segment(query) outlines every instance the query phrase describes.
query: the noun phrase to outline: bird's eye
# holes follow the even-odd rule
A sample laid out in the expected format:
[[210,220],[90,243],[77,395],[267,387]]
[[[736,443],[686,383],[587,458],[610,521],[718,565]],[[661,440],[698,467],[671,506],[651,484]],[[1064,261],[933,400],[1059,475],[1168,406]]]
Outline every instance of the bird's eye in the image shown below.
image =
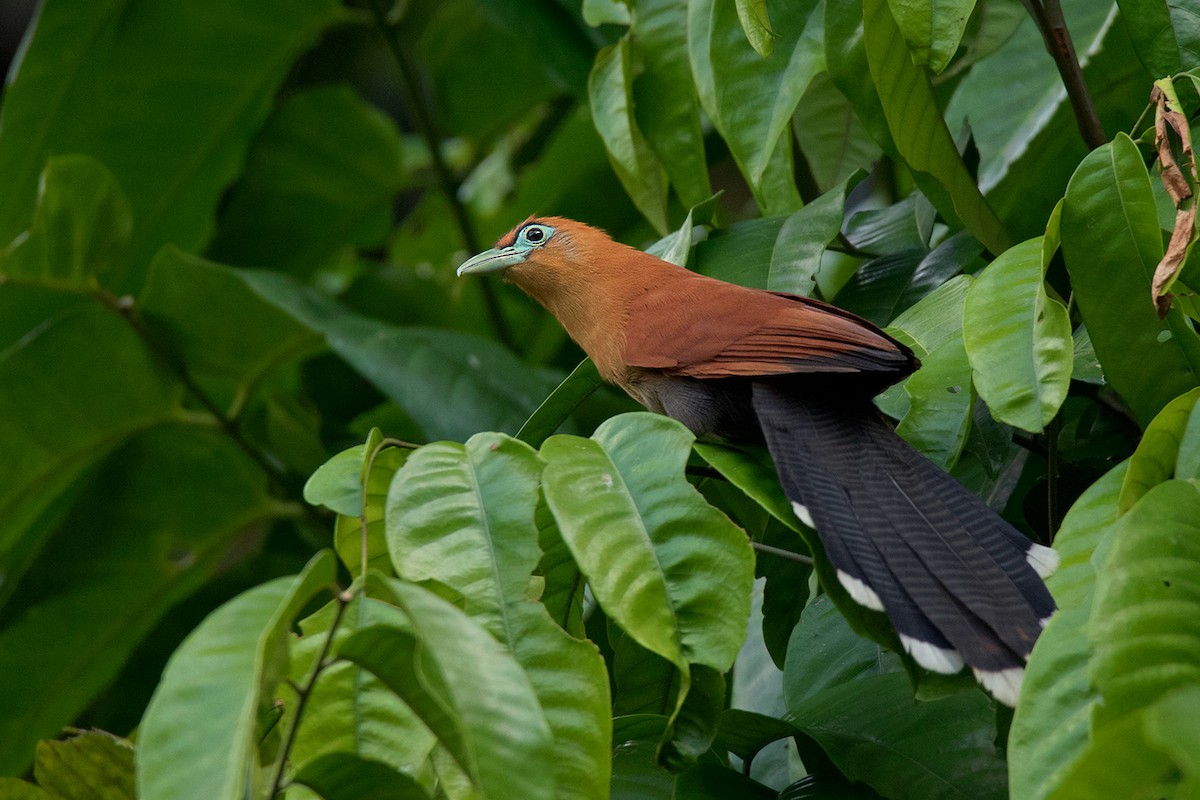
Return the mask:
[[554,230],[548,226],[537,224],[531,224],[521,231],[519,238],[527,244],[537,246],[545,243]]

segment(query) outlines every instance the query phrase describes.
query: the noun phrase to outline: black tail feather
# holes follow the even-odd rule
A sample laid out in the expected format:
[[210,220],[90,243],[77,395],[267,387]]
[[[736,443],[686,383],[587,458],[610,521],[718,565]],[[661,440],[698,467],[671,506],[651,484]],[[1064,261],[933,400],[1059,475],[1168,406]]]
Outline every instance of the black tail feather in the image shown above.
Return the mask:
[[[1028,557],[1035,546],[960,484],[907,445],[869,401],[796,386],[794,382],[759,381],[753,384],[753,405],[788,498],[806,509],[834,567],[854,598],[868,606],[876,596],[905,645],[923,666],[951,672],[958,655],[978,673],[1018,675],[1041,629],[1043,620],[1054,611],[1053,600]],[[984,681],[995,694],[996,680]],[[1015,695],[999,698],[1012,703]]]

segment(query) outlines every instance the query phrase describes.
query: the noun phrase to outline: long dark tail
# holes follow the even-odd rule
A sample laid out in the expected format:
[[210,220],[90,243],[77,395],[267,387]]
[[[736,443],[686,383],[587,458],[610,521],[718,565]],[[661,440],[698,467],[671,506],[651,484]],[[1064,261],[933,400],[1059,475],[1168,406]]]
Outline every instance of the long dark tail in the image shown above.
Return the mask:
[[1055,552],[1028,540],[959,483],[904,442],[868,399],[832,395],[786,383],[755,382],[752,402],[784,489],[799,518],[815,528],[841,583],[858,603],[886,613],[905,648],[921,666],[940,673],[955,673],[967,664],[984,687],[1001,702],[1015,706],[1026,659],[1055,605],[1041,578],[1058,565]]

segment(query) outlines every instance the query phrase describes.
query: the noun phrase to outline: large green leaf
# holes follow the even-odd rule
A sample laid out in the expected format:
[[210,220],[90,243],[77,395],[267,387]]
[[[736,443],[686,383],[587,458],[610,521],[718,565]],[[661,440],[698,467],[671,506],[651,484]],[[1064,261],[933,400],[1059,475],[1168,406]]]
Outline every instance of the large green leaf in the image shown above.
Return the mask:
[[266,300],[283,309],[307,327],[323,335],[332,349],[417,421],[429,438],[461,440],[480,430],[516,431],[560,381],[561,375],[527,366],[495,341],[442,329],[393,326],[350,312],[331,299],[301,285],[286,276],[264,271],[244,271],[236,273]]
[[516,433],[516,437],[534,447],[539,447],[545,439],[555,432],[577,407],[603,384],[597,369],[590,358],[585,358],[542,403]]
[[137,307],[156,338],[197,379],[215,379],[243,394],[275,367],[321,347],[320,336],[248,287],[238,271],[167,246],[152,261],[144,288],[138,298]]
[[596,128],[604,142],[614,169],[635,204],[661,235],[668,231],[666,173],[638,126],[633,107],[633,72],[630,37],[626,36],[598,54],[588,82],[590,104]]
[[1095,599],[1087,633],[1095,653],[1088,672],[1102,700],[1093,717],[1093,734],[1121,716],[1147,706],[1171,690],[1200,682],[1200,543],[1200,493],[1193,481],[1171,480],[1150,489],[1120,521],[1111,546],[1097,572]]
[[1069,316],[1062,303],[1046,294],[1041,237],[1024,242],[1003,253],[978,276],[967,294],[963,319],[964,341],[977,390],[997,420],[1037,434],[1054,418],[1067,394],[1075,355]]
[[[314,686],[297,731],[290,758],[298,773],[304,773],[311,764],[327,757],[352,756],[383,765],[429,784],[431,779],[427,762],[437,740],[416,714],[376,677],[352,661],[338,660],[328,665]],[[407,632],[411,627],[402,611],[388,603],[359,595],[345,608],[334,641],[340,643],[358,631],[374,627],[388,627]],[[303,635],[293,648],[292,680],[302,681],[324,646],[336,613],[336,602],[330,604],[300,623]]]
[[141,433],[105,461],[31,571],[19,599],[22,611],[0,633],[0,671],[9,677],[0,684],[0,772],[19,772],[33,755],[33,742],[53,735],[85,709],[113,679],[141,641],[168,609],[199,587],[209,577],[237,535],[275,511],[262,471],[235,446],[210,429],[165,425]]
[[[1147,427],[1129,463],[1118,504],[1119,511],[1123,514],[1132,508],[1149,490],[1175,476],[1182,478],[1194,478],[1200,476],[1188,470],[1186,464],[1194,455],[1195,443],[1189,442],[1185,450],[1185,438],[1195,425],[1193,412],[1200,393],[1199,387],[1169,402],[1155,417]],[[1181,458],[1185,460],[1185,467],[1176,476],[1177,468]]]
[[891,11],[912,55],[915,65],[927,65],[934,74],[942,72],[957,51],[969,18],[975,6],[975,0],[887,0]]
[[[42,543],[50,518],[66,511],[59,497],[93,464],[131,434],[177,413],[182,389],[158,363],[128,323],[117,314],[94,302],[75,306],[48,319],[0,354],[0,418],[10,423],[0,426],[0,451],[7,454],[0,469],[0,513],[6,521],[0,531],[0,599],[10,594]],[[29,291],[24,287],[0,286],[0,293],[10,294],[16,302]]]
[[295,775],[292,782],[315,791],[324,800],[425,800],[431,796],[418,782],[381,762],[367,759],[350,753],[334,752],[310,762]]
[[396,580],[379,581],[374,590],[399,605],[412,622],[413,633],[378,626],[357,632],[340,644],[338,654],[371,671],[406,702],[438,738],[484,798],[524,797],[533,800],[551,800],[555,795],[555,755],[551,731],[529,678],[516,660],[481,625],[450,604],[422,588]]
[[[850,176],[858,169],[867,169],[877,160],[881,152],[880,148],[866,130],[854,107],[836,87],[827,71],[815,76],[801,100],[793,117],[794,134],[819,188],[828,189]],[[848,4],[832,3],[826,7],[836,6],[846,9],[853,8]]]
[[694,437],[680,424],[662,416],[639,412],[617,416],[600,427],[592,440],[558,435],[547,440],[541,451],[548,464],[543,478],[546,497],[575,558],[605,611],[641,645],[680,666],[698,662],[723,672],[729,668],[744,636],[752,582],[753,556],[743,533],[710,505],[683,479],[683,468]]
[[941,699],[914,703],[911,685],[896,656],[882,652],[878,646],[856,637],[829,601],[820,598],[807,608],[792,637],[785,669],[784,686],[788,709],[787,721],[811,736],[850,780],[866,782],[883,795],[901,800],[928,800],[946,798],[982,800],[1007,797],[1005,763],[995,744],[995,716],[989,701],[977,690],[961,691]]
[[460,594],[464,610],[508,648],[527,673],[554,736],[559,797],[593,798],[602,796],[608,783],[609,701],[603,663],[592,645],[570,637],[554,623],[543,606],[529,599],[531,577],[541,555],[534,515],[543,463],[529,445],[501,434],[485,433],[474,436],[464,445],[440,441],[415,451],[394,478],[388,494],[387,523],[389,550],[398,576],[415,582],[436,581]]
[[301,575],[276,579],[245,592],[216,610],[190,634],[170,660],[140,725],[137,770],[138,797],[142,800],[234,800],[253,792],[257,781],[258,714],[260,706],[269,705],[276,685],[288,672],[288,636],[294,617],[312,597],[335,584],[335,558],[326,550],[313,557]]
[[794,210],[801,204],[790,172],[792,164],[789,127],[791,116],[812,77],[823,69],[822,15],[814,13],[818,0],[770,4],[771,23],[777,35],[770,57],[762,58],[747,41],[734,3],[705,0],[688,0],[688,48],[694,79],[701,105],[726,142],[765,214],[776,214]]
[[1200,383],[1200,340],[1182,312],[1175,307],[1160,321],[1150,298],[1151,276],[1164,251],[1149,177],[1135,143],[1122,133],[1113,142],[1092,152],[1079,166],[1068,187],[1061,222],[1062,247],[1075,296],[1107,380],[1132,409],[1143,427],[1172,399]]
[[67,155],[50,158],[41,176],[30,229],[15,240],[7,250],[0,248],[0,271],[12,277],[54,285],[87,286],[96,284],[102,276],[106,282],[118,283],[120,275],[110,274],[125,264],[132,231],[132,217],[128,200],[112,173],[103,165],[86,155]]
[[1156,78],[1195,68],[1200,62],[1200,11],[1192,3],[1164,0],[1117,0],[1140,60]]
[[462,594],[464,610],[502,642],[515,642],[510,610],[527,596],[529,580],[541,554],[533,518],[543,464],[535,451],[521,441],[496,433],[481,433],[471,438],[465,445],[444,441],[415,450],[395,475],[387,495],[386,520],[388,547],[397,576],[416,583],[434,580]]
[[634,80],[635,115],[646,138],[658,157],[684,205],[692,207],[701,203],[712,194],[706,162],[698,101],[693,87],[687,47],[687,4],[666,0],[637,0],[632,29],[635,44],[645,68]]
[[135,223],[129,274],[122,286],[137,288],[150,257],[167,241],[189,249],[202,245],[209,234],[214,206],[244,161],[248,145],[294,60],[338,16],[340,5],[334,0],[267,0],[249,5],[237,0],[189,0],[165,5],[154,0],[104,0],[81,7],[59,1],[41,4],[35,30],[6,90],[0,124],[0,174],[6,175],[6,190],[0,198],[0,242],[8,242],[29,224],[38,177],[47,154],[86,153],[109,167],[129,197]]
[[278,108],[252,146],[244,175],[223,204],[215,236],[209,250],[215,260],[239,265],[276,268],[303,275],[324,264],[345,246],[378,246],[391,226],[391,200],[403,183],[400,139],[393,122],[346,87],[315,88],[289,96]]
[[[90,800],[136,800],[134,785],[134,750],[130,742],[99,731],[89,731],[63,741],[45,741],[38,744],[34,772],[38,785],[56,799],[71,800],[78,798]],[[0,797],[9,798],[0,786]]]
[[1097,699],[1089,686],[1088,667],[1092,652],[1087,635],[1087,622],[1091,613],[1095,576],[1094,556],[1105,547],[1117,518],[1117,501],[1128,464],[1122,462],[1089,488],[1069,509],[1054,543],[1061,557],[1060,567],[1046,582],[1060,608],[1041,635],[1030,658],[1008,740],[1011,796],[1039,800],[1049,796],[1089,745],[1091,710]]
[[960,219],[966,229],[994,253],[1005,251],[1010,243],[1009,234],[979,190],[961,157],[939,109],[927,76],[922,69],[914,65],[886,0],[864,0],[864,40],[868,62],[896,148],[910,168],[931,177],[944,192],[926,192],[946,219]]

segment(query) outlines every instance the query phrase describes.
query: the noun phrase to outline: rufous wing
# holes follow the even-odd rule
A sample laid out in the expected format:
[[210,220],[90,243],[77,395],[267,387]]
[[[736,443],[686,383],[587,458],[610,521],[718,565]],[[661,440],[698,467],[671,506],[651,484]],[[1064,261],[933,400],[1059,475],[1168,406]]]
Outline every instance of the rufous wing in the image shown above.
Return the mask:
[[685,272],[676,280],[650,289],[633,300],[626,330],[625,359],[629,366],[660,370],[668,374],[707,379],[774,376],[801,373],[869,373],[901,380],[919,366],[911,351],[868,321],[830,305],[801,296],[755,290]]

